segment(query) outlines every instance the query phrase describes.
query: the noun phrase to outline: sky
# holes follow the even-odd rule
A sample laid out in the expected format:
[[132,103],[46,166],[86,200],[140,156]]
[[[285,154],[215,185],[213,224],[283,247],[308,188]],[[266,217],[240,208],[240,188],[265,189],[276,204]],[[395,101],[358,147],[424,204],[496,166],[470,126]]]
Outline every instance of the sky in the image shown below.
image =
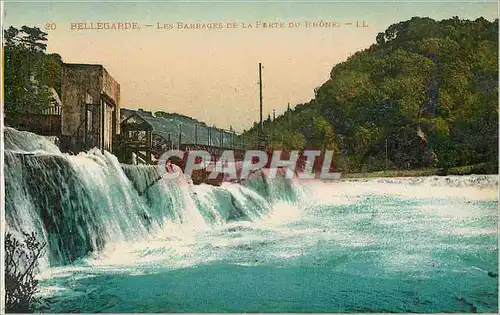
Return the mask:
[[[37,26],[48,33],[48,51],[60,54],[65,62],[102,64],[121,85],[121,107],[181,113],[221,128],[233,127],[237,132],[249,128],[259,117],[258,65],[262,62],[263,102],[264,119],[275,110],[277,115],[285,111],[289,102],[293,106],[307,102],[314,97],[314,88],[320,86],[327,80],[334,65],[347,59],[350,54],[368,47],[375,42],[376,35],[391,25],[415,16],[428,17],[438,20],[455,16],[472,20],[482,16],[490,21],[498,17],[498,1],[467,2],[394,2],[352,1],[348,2],[302,1],[272,2],[254,1],[142,2],[17,2],[6,0],[4,4],[4,27]],[[73,22],[88,26],[92,23],[136,23],[139,29],[115,30],[108,29],[80,30],[70,29]],[[177,27],[179,22],[184,24],[195,23],[222,23],[223,28],[186,29]],[[305,27],[319,21],[337,22],[340,27]],[[284,22],[285,28],[262,28],[264,23]],[[173,24],[173,29],[159,28],[157,25]],[[298,22],[300,27],[289,27],[289,22]],[[237,28],[227,28],[228,24],[236,23]]]

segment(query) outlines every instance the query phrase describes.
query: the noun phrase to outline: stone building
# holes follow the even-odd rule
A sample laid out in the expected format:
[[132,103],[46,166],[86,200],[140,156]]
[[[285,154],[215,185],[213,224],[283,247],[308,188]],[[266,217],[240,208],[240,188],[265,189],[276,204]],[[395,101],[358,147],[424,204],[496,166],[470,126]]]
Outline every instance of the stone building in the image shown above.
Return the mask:
[[75,153],[96,147],[102,150],[113,151],[113,140],[120,132],[120,86],[102,65],[90,64],[76,64],[64,63],[62,67],[62,76],[61,99],[63,106],[61,113],[61,149]]

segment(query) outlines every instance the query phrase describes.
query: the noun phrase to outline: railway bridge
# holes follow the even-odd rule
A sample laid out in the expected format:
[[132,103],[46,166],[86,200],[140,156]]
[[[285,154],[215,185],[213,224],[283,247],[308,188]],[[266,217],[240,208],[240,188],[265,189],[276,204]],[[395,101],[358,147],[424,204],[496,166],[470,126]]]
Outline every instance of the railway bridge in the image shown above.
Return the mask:
[[162,154],[169,150],[174,149],[187,152],[195,150],[202,150],[210,153],[213,161],[217,160],[225,150],[233,150],[237,159],[242,159],[245,150],[257,146],[257,139],[235,134],[235,132],[209,126],[194,120],[176,118],[156,117],[151,112],[140,110],[132,110],[122,109],[122,120],[120,124],[121,134],[116,138],[114,151],[121,163],[134,164],[155,164]]

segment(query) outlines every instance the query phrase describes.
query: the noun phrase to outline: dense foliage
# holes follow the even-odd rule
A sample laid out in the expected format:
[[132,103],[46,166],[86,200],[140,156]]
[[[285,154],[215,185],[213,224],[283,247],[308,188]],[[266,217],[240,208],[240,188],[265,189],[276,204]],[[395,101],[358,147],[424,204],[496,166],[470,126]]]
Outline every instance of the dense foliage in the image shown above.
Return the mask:
[[[387,162],[390,169],[407,169],[437,166],[444,168],[488,162],[496,165],[498,160],[498,20],[491,22],[481,18],[473,21],[454,18],[438,21],[428,18],[415,18],[392,25],[383,33],[379,33],[374,44],[367,49],[356,53],[332,69],[330,79],[315,90],[315,98],[308,103],[299,105],[273,120],[264,121],[264,130],[271,147],[277,146],[292,149],[311,147],[337,150],[337,166],[346,171],[371,171],[385,169]],[[248,133],[255,134],[258,128],[255,124]]]
[[38,113],[49,107],[52,100],[52,96],[48,87],[54,87],[60,96],[61,80],[61,68],[62,60],[60,56],[56,54],[46,54],[46,48],[47,34],[36,27],[32,27],[24,26],[18,29],[11,26],[4,31],[4,68],[5,90],[5,111],[7,115],[12,115],[29,112],[34,113]]

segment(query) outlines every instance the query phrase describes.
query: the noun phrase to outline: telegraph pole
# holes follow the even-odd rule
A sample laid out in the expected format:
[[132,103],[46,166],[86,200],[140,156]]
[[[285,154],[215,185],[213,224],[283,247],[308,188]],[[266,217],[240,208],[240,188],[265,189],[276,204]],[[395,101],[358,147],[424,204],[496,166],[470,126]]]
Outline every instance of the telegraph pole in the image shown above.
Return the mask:
[[385,143],[385,168],[387,172],[388,169],[388,138],[386,138]]
[[263,106],[262,87],[262,65],[263,64],[259,63],[259,91],[260,109],[260,132],[262,135],[263,131]]
[[[432,73],[433,79],[431,83],[431,89],[430,87],[429,92],[431,111],[431,117],[435,119],[438,104],[439,86],[439,67],[438,58],[437,54],[432,54],[432,58],[434,65]],[[431,131],[428,142],[429,150],[433,155],[434,152],[435,139],[436,133],[433,131]],[[443,161],[445,165],[447,161],[440,160],[439,163],[441,168]],[[434,163],[435,159],[433,158],[432,162]]]
[[179,151],[180,149],[182,134],[182,123],[180,123],[179,126],[179,133],[178,146]]
[[291,130],[291,117],[290,102],[288,104],[287,111],[288,125],[288,129]]
[[195,145],[197,145],[198,139],[198,124],[195,124]]
[[258,140],[257,138],[259,150],[260,149],[266,149],[267,147],[267,143],[266,139],[264,135],[263,122],[263,105],[262,88],[263,84],[262,83],[262,65],[263,64],[259,63],[259,90],[260,110],[260,126],[258,134]]

